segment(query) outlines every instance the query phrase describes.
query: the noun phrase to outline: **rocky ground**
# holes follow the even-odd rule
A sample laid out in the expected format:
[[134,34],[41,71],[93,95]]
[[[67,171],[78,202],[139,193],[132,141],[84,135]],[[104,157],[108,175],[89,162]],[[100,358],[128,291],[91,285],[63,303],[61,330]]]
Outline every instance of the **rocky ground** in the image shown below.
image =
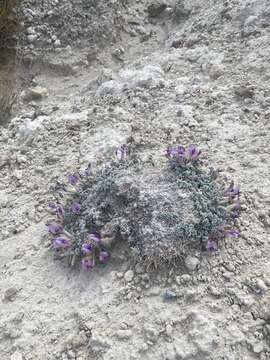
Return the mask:
[[[99,2],[45,0],[41,1],[23,1],[24,29],[20,44],[23,53],[21,77],[25,79],[11,119],[0,127],[0,246],[0,353],[3,360],[103,359],[212,360],[239,360],[256,359],[265,360],[270,358],[270,249],[269,240],[270,218],[270,194],[269,161],[270,145],[269,78],[270,34],[269,30],[270,6],[267,0],[247,1],[198,0],[186,1],[119,1]],[[58,180],[63,180],[68,172],[81,169],[91,161],[97,167],[110,160],[116,146],[125,142],[132,137],[144,160],[160,165],[165,147],[170,143],[196,144],[207,154],[209,163],[221,171],[223,177],[241,184],[243,204],[240,239],[228,239],[215,253],[208,255],[193,253],[185,259],[185,265],[159,272],[146,273],[139,263],[135,263],[127,247],[122,244],[109,264],[90,273],[77,269],[73,270],[53,258],[44,227],[47,217],[46,206],[51,197],[51,186]]]

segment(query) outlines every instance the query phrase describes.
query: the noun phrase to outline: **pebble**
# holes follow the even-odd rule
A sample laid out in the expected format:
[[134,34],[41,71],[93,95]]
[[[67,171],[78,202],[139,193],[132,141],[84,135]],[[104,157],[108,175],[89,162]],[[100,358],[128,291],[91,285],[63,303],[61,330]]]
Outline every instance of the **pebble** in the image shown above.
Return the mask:
[[195,271],[199,264],[199,259],[195,257],[189,256],[185,259],[185,264],[186,268],[190,271]]
[[76,357],[76,355],[74,351],[73,350],[69,350],[68,353],[69,358],[71,359],[75,359]]
[[17,351],[11,355],[10,360],[23,360],[23,357],[21,353]]
[[181,282],[184,283],[189,283],[191,281],[192,277],[188,274],[183,274],[181,277]]
[[116,276],[118,279],[122,279],[124,275],[122,272],[118,272],[117,271]]
[[169,324],[167,325],[166,326],[166,334],[168,337],[172,337],[171,336],[173,332],[173,327]]
[[240,97],[245,98],[252,98],[254,95],[254,87],[249,85],[245,85],[243,86],[239,86],[239,87],[235,89],[235,94]]
[[166,290],[163,296],[164,300],[167,301],[175,301],[177,298],[177,296],[175,292],[171,290]]
[[27,38],[29,42],[30,43],[36,42],[34,41],[36,40],[38,36],[35,34],[30,34],[32,35],[28,35]]
[[129,339],[132,335],[132,331],[130,330],[118,330],[116,333],[116,337],[121,340],[125,340]]
[[134,272],[131,270],[129,270],[125,273],[124,278],[126,282],[131,282],[133,280],[134,276]]
[[261,279],[257,279],[256,284],[259,289],[263,292],[266,292],[268,288],[267,287],[263,280]]
[[150,17],[156,17],[160,15],[167,7],[167,6],[164,2],[160,1],[156,1],[152,3],[148,6],[148,13]]
[[234,275],[234,274],[228,271],[224,272],[222,275],[225,279],[229,281],[230,280],[231,280]]
[[209,288],[209,292],[212,296],[219,297],[221,295],[221,291],[217,288],[213,286],[210,285]]
[[262,351],[263,353],[264,347],[263,343],[256,343],[258,344],[254,344],[253,347],[253,352],[257,354],[261,353]]
[[13,287],[9,288],[5,291],[5,292],[3,300],[6,302],[10,302],[15,300],[14,299],[19,290],[17,288]]
[[35,86],[37,87],[29,88],[24,97],[27,100],[39,100],[44,97],[48,96],[48,90],[46,88],[39,86]]
[[147,339],[151,341],[152,342],[156,342],[159,336],[159,332],[158,329],[151,325],[146,324],[144,327],[145,332]]

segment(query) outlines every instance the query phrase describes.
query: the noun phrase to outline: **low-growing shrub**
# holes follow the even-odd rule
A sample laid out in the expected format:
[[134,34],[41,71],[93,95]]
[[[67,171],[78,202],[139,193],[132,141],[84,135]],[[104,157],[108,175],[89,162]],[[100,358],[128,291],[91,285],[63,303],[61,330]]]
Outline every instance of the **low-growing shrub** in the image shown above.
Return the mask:
[[57,217],[46,225],[53,238],[52,244],[59,257],[68,257],[70,264],[75,265],[79,260],[85,270],[91,269],[98,263],[104,263],[109,259],[111,246],[117,241],[127,241],[131,248],[135,249],[140,259],[148,265],[171,264],[198,249],[209,252],[217,250],[220,242],[227,236],[238,237],[239,233],[236,227],[240,211],[240,188],[232,183],[227,189],[223,189],[214,170],[207,167],[201,159],[201,151],[191,144],[186,148],[179,146],[167,149],[166,154],[168,164],[159,167],[133,160],[129,157],[127,145],[123,145],[116,150],[117,160],[105,166],[94,175],[90,165],[83,173],[69,174],[67,184],[58,183],[54,189],[55,201],[49,204],[50,211]]

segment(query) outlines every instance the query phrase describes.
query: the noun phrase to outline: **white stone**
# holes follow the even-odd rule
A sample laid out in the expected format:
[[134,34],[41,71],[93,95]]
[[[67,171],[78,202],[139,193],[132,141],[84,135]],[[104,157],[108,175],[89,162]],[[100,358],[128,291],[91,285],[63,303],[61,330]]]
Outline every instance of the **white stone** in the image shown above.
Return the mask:
[[21,353],[17,351],[11,355],[10,360],[23,360],[23,357]]
[[131,282],[133,280],[134,276],[134,272],[131,270],[129,270],[125,273],[124,278],[126,282]]
[[199,259],[195,257],[189,256],[185,259],[185,264],[186,268],[190,271],[193,271],[198,267],[199,263]]
[[259,289],[264,292],[268,290],[266,289],[268,289],[266,285],[262,279],[257,279],[256,284]]

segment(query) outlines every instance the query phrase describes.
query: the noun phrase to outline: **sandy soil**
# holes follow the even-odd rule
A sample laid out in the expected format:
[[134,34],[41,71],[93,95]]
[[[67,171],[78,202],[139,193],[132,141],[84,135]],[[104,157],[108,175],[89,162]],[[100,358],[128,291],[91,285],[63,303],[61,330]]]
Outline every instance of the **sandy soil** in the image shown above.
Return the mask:
[[[270,249],[269,240],[270,218],[270,146],[269,77],[270,35],[269,30],[270,6],[267,0],[227,2],[220,0],[164,1],[163,10],[147,10],[151,1],[121,2],[113,1],[100,10],[103,21],[92,39],[78,30],[87,28],[87,23],[80,27],[83,2],[71,1],[70,17],[74,16],[66,32],[75,36],[65,38],[60,26],[55,25],[61,14],[61,1],[47,0],[40,5],[37,1],[24,1],[24,14],[27,18],[22,45],[25,52],[25,76],[33,80],[22,90],[10,121],[0,128],[0,299],[0,358],[4,360],[103,359],[185,360],[241,360],[270,358]],[[48,216],[46,209],[51,196],[51,186],[58,180],[63,180],[68,172],[82,168],[91,161],[98,167],[112,156],[116,146],[125,142],[132,135],[141,150],[141,156],[158,164],[162,161],[163,150],[170,143],[195,143],[208,153],[208,161],[228,179],[241,184],[243,204],[240,239],[228,240],[214,254],[202,255],[199,251],[190,255],[197,261],[196,269],[179,267],[149,274],[134,260],[127,246],[121,245],[109,265],[86,274],[82,269],[70,269],[65,264],[54,259],[44,225]],[[101,31],[114,33],[98,42]],[[175,295],[168,300],[168,290]],[[45,26],[53,29],[49,35]]]

